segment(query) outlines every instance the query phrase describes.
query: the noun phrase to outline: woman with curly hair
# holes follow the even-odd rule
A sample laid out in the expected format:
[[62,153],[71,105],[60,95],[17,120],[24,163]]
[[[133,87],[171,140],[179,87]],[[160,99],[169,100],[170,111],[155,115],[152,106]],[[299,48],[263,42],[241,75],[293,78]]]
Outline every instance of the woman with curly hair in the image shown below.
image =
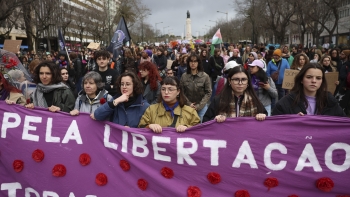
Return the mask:
[[157,98],[160,92],[160,81],[162,80],[158,72],[156,65],[150,62],[144,62],[139,65],[140,77],[141,81],[143,85],[143,97],[149,104],[153,104],[156,103]]
[[149,105],[146,100],[143,99],[142,94],[142,84],[137,75],[132,72],[123,72],[118,78],[116,84],[117,88],[117,93],[112,100],[107,102],[101,106],[96,109],[95,112],[90,115],[92,119],[97,120],[104,121],[102,120],[110,119],[111,122],[128,127],[136,128],[138,125],[142,116],[148,107]]
[[295,56],[292,64],[290,68],[290,69],[295,70],[300,70],[304,67],[303,66],[309,63],[309,59],[308,56],[302,53],[300,54],[299,54]]

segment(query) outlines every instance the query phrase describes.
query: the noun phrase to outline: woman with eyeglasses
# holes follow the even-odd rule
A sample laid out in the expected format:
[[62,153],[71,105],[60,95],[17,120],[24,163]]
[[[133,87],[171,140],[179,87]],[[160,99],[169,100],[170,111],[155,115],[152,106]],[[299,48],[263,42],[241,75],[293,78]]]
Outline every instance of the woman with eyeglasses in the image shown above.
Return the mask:
[[207,103],[211,96],[212,92],[211,81],[209,76],[205,73],[203,68],[202,63],[198,55],[192,53],[187,60],[187,71],[182,76],[180,82],[180,86],[185,96],[187,101],[187,105],[191,107],[197,111],[198,115],[202,120],[205,113],[208,107]]
[[218,122],[224,122],[226,118],[243,117],[254,117],[260,121],[264,120],[267,114],[267,112],[255,93],[253,88],[250,76],[247,70],[245,70],[242,66],[238,66],[231,69],[230,70],[227,77],[228,83],[225,84],[223,89],[219,95],[214,98],[204,116],[203,121],[204,122],[212,120],[216,120]]
[[142,83],[138,77],[132,72],[126,72],[121,74],[118,78],[116,83],[117,89],[117,94],[113,98],[113,100],[107,102],[100,107],[95,110],[96,111],[89,116],[95,120],[104,120],[109,119],[113,122],[117,124],[129,127],[136,128],[140,121],[141,117],[144,113],[149,105],[146,100],[144,100],[142,95],[143,89]]
[[317,115],[340,116],[346,116],[343,110],[339,105],[337,101],[327,89],[327,84],[324,70],[320,64],[316,63],[310,63],[306,64],[296,76],[294,80],[294,86],[291,91],[291,93],[280,100],[276,104],[276,106],[273,110],[272,115],[294,114],[305,115]]
[[76,100],[74,110],[70,111],[71,116],[77,115],[81,112],[89,113],[90,114],[94,113],[94,111],[105,103],[112,100],[112,98],[104,88],[104,84],[103,84],[101,75],[94,71],[91,71],[84,76],[82,80],[83,87],[82,91],[80,91],[78,96]]
[[175,127],[177,132],[184,132],[188,128],[192,126],[196,125],[200,123],[200,119],[197,114],[196,110],[184,104],[186,103],[185,97],[181,88],[179,80],[175,77],[166,77],[161,83],[161,95],[158,99],[158,103],[151,105],[146,111],[143,115],[140,121],[139,126],[141,128],[147,128],[151,129],[154,133],[161,133],[163,127]]
[[139,68],[141,81],[143,85],[143,98],[146,99],[149,104],[153,104],[156,103],[157,98],[160,92],[160,81],[162,80],[160,76],[159,75],[156,65],[150,62],[144,62],[139,65]]

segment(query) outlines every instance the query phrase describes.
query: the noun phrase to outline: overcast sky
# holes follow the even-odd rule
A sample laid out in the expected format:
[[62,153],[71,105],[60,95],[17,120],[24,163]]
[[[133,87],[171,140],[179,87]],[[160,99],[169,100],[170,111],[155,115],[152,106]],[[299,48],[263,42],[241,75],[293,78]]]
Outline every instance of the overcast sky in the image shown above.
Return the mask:
[[[212,22],[208,20],[216,21],[221,19],[226,21],[226,14],[216,12],[219,11],[224,12],[228,12],[228,18],[229,20],[235,17],[235,12],[233,8],[233,0],[142,0],[142,3],[146,5],[151,11],[151,13],[146,20],[155,28],[155,23],[164,22],[160,24],[157,24],[157,29],[163,33],[163,29],[165,34],[169,32],[176,35],[180,35],[184,32],[184,28],[186,24],[187,12],[189,9],[192,26],[192,35],[195,36],[204,34],[204,31],[208,31],[209,26],[214,27],[216,22]],[[166,27],[169,26],[167,29],[162,27]]]

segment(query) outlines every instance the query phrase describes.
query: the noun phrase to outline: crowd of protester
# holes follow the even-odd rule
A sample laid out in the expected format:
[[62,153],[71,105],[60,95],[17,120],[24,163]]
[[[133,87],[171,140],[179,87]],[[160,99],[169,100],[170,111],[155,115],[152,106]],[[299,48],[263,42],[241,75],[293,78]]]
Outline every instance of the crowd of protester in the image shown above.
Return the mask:
[[[52,51],[39,54],[29,52],[18,57],[31,76],[32,80],[25,78],[21,70],[12,70],[7,73],[12,79],[11,83],[0,73],[0,99],[5,100],[7,104],[18,104],[32,110],[38,107],[46,108],[52,112],[62,111],[74,116],[88,112],[93,120],[107,120],[124,126],[148,128],[157,133],[162,132],[162,127],[175,127],[177,132],[183,132],[189,127],[211,120],[222,122],[228,118],[243,117],[255,117],[256,120],[263,121],[266,116],[288,114],[311,115],[349,116],[350,86],[350,50],[335,48],[321,50],[314,47],[310,49],[293,46],[290,50],[287,45],[278,50],[271,46],[266,50],[264,45],[243,46],[239,44],[219,47],[211,52],[207,44],[194,45],[186,44],[178,44],[174,46],[164,45],[143,47],[139,46],[123,47],[121,56],[115,57],[106,50],[84,50],[69,53]],[[300,70],[294,81],[294,87],[290,90],[282,89],[285,69]],[[326,81],[325,72],[339,72],[339,78],[335,81]],[[334,83],[337,87],[335,92],[327,92],[327,83]]]

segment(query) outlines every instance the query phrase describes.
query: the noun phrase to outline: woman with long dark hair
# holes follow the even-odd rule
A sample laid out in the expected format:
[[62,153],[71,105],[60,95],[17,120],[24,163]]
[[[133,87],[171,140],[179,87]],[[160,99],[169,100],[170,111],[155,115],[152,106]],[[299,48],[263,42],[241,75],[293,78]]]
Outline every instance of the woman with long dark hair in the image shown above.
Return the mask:
[[203,71],[202,63],[198,55],[192,53],[187,60],[187,71],[182,76],[180,81],[180,85],[187,100],[187,105],[188,105],[197,111],[198,115],[202,120],[205,113],[208,107],[207,104],[211,96],[212,90],[210,77]]
[[251,64],[249,64],[250,68],[250,72],[252,81],[252,85],[254,89],[254,90],[258,97],[260,101],[264,106],[270,117],[271,113],[271,102],[272,98],[277,98],[278,96],[277,90],[275,84],[271,78],[272,77],[268,77],[266,73],[263,69],[264,65],[262,61],[260,60],[254,60]]
[[201,56],[199,56],[202,63],[203,69],[206,74],[210,76],[211,76],[211,70],[209,62],[209,58],[208,51],[206,50],[201,50],[200,55]]
[[159,95],[160,91],[160,81],[162,80],[155,65],[153,63],[149,62],[144,62],[139,65],[140,77],[141,81],[143,85],[143,98],[146,99],[149,104],[153,104],[156,103],[158,95]]
[[254,117],[258,120],[264,120],[267,114],[267,113],[263,105],[260,101],[255,92],[252,86],[250,75],[242,66],[238,66],[231,69],[228,74],[227,79],[228,81],[219,95],[214,98],[209,107],[205,115],[204,114],[203,122],[215,119],[218,122],[222,122],[226,120],[226,118],[241,117]]
[[200,120],[195,109],[185,105],[186,99],[180,86],[179,80],[175,77],[166,77],[161,83],[161,95],[158,99],[157,103],[150,106],[145,112],[140,120],[139,127],[143,128],[147,128],[151,129],[154,133],[161,133],[163,127],[175,127],[177,132],[184,132],[188,128],[195,125],[200,123]]
[[53,112],[60,111],[69,112],[74,109],[75,98],[73,94],[69,88],[62,82],[62,78],[60,72],[60,71],[56,65],[50,61],[43,61],[36,67],[34,71],[35,75],[34,76],[34,83],[37,84],[36,90],[32,93],[31,98],[31,102],[24,106],[32,110],[35,107],[39,107],[48,108],[49,111]]
[[273,110],[272,115],[294,114],[305,115],[318,115],[341,116],[346,116],[343,110],[338,104],[337,100],[333,97],[331,93],[327,91],[327,84],[324,70],[320,64],[314,63],[306,64],[296,76],[294,80],[294,86],[291,91],[291,93],[283,98],[278,102]]
[[291,66],[290,65],[290,69],[295,70],[300,70],[304,67],[303,66],[309,63],[309,59],[308,56],[302,53],[300,54],[299,54],[295,56]]

